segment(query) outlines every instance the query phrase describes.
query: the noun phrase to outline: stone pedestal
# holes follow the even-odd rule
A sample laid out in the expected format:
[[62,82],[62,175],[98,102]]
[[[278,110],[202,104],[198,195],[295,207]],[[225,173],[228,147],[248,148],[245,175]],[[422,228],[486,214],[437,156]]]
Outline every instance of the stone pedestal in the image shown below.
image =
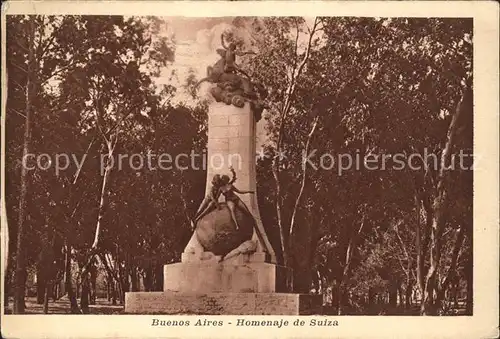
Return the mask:
[[[273,249],[265,233],[258,206],[258,195],[256,181],[256,123],[254,115],[248,102],[241,108],[221,102],[212,102],[209,106],[208,118],[207,167],[206,194],[210,193],[212,177],[216,174],[230,174],[229,168],[233,167],[237,174],[237,180],[234,185],[240,190],[256,192],[253,194],[240,194],[240,198],[250,211],[256,222],[256,228],[262,230],[263,235],[262,239],[255,231],[252,237],[258,244],[257,252],[268,252],[268,261],[276,264],[276,257]],[[194,234],[185,249],[186,253],[203,251]],[[224,200],[221,195],[220,201]]]
[[219,264],[211,260],[201,261],[183,262],[164,266],[164,291],[197,294],[221,292],[238,293],[257,293],[290,292],[289,282],[291,281],[292,271],[285,267],[260,261],[264,258],[255,257],[248,255],[239,255],[239,256]]
[[215,315],[302,315],[321,314],[321,296],[303,294],[283,293],[228,293],[184,294],[169,292],[136,292],[125,294],[125,313],[132,314],[163,314],[188,315],[192,314]]
[[[276,256],[267,236],[260,217],[257,200],[257,194],[240,194],[241,199],[255,220],[244,237],[232,239],[233,235],[225,225],[230,215],[217,215],[217,222],[223,225],[212,223],[204,229],[201,221],[182,254],[180,263],[164,265],[164,292],[127,292],[125,298],[125,313],[151,314],[262,315],[284,315],[319,314],[323,297],[310,295],[290,293],[291,269],[276,265]],[[229,174],[229,168],[233,167],[236,173],[237,179],[234,186],[243,191],[256,191],[256,148],[255,117],[248,102],[241,108],[223,103],[213,103],[209,106],[207,160],[207,181],[206,192],[210,192],[212,176],[216,174]],[[222,244],[231,248],[224,248],[214,245],[217,236],[227,236]],[[248,242],[254,245],[250,247],[243,246]],[[245,225],[241,224],[239,230],[243,231]],[[199,239],[195,232],[201,232]]]
[[291,269],[281,266],[265,262],[265,258],[257,253],[253,255],[240,255],[219,264],[216,257],[201,260],[195,257],[184,256],[183,262],[164,266],[164,292],[127,292],[125,300],[125,313],[156,314],[254,315],[298,315],[321,314],[322,296],[290,293],[290,288],[289,284],[292,273]]

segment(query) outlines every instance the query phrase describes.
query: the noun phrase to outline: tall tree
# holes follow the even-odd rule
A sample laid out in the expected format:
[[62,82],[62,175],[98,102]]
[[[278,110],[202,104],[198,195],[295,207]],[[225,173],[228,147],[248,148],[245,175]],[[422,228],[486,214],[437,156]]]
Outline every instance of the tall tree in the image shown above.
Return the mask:
[[[21,174],[21,180],[10,180],[8,190],[9,228],[18,239],[16,260],[18,261],[16,278],[18,283],[15,312],[21,312],[24,304],[24,281],[23,274],[26,264],[23,253],[28,252],[28,258],[36,258],[43,245],[35,235],[54,239],[55,253],[63,258],[62,238],[66,244],[66,260],[59,261],[69,273],[74,251],[81,252],[89,235],[85,216],[91,216],[96,209],[91,206],[96,200],[92,195],[99,181],[92,171],[101,169],[83,161],[88,154],[93,161],[101,155],[95,152],[101,147],[117,141],[120,134],[141,129],[150,117],[156,114],[166,94],[157,90],[152,80],[173,57],[173,44],[162,34],[164,22],[155,18],[137,18],[81,16],[11,16],[8,21],[8,68],[24,71],[11,72],[7,122],[9,126],[8,151],[9,176],[16,172]],[[72,162],[62,171],[54,173],[32,166],[29,171],[17,161],[28,153],[75,156],[82,161],[83,169]],[[93,239],[99,239],[102,215],[97,213],[97,231],[92,234]],[[22,141],[12,136],[22,127],[27,137]],[[100,198],[107,196],[107,183],[101,184]],[[105,200],[97,205],[102,212],[106,204]],[[43,254],[38,266],[48,262]],[[31,236],[28,240],[32,246],[23,246],[27,236]],[[71,277],[66,276],[67,287],[71,287]],[[39,271],[49,271],[52,267],[39,267]],[[19,213],[17,218],[12,214],[12,210]],[[34,111],[38,113],[35,120],[32,115]],[[72,308],[76,311],[72,296]],[[33,190],[27,194],[28,186]],[[53,225],[50,229],[43,225]]]
[[[309,174],[308,164],[300,161],[296,164],[300,169],[295,173],[298,189],[292,198],[289,194],[285,200],[285,183],[290,179],[283,173],[291,153],[299,149],[292,150],[293,146],[287,136],[287,130],[295,119],[303,118],[309,120],[303,124],[304,130],[300,135],[307,151],[312,147],[311,143],[319,124],[319,108],[312,103],[306,108],[298,97],[298,88],[311,71],[308,67],[313,49],[317,47],[318,41],[318,33],[321,28],[320,20],[316,17],[309,25],[303,18],[283,18],[247,19],[237,18],[234,23],[238,27],[249,27],[253,33],[251,41],[252,47],[258,49],[258,55],[246,64],[252,71],[252,77],[266,86],[270,92],[269,99],[269,105],[274,115],[268,116],[272,143],[268,151],[274,153],[272,168],[272,174],[275,185],[275,213],[279,230],[282,261],[285,266],[292,266],[292,256],[291,251],[294,246],[297,220],[297,212],[300,208]],[[291,203],[290,208],[284,201],[288,199]]]

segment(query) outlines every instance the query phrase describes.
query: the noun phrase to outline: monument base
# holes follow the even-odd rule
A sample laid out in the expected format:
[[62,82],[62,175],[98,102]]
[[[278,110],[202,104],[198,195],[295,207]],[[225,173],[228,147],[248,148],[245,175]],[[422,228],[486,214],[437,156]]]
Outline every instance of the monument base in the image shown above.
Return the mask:
[[190,261],[187,255],[183,253],[183,262],[164,266],[164,292],[192,293],[196,294],[225,292],[232,293],[257,293],[288,292],[291,290],[289,284],[292,277],[292,270],[282,266],[264,262],[264,257],[261,257],[259,252],[251,255],[241,255],[219,263],[215,258],[207,260],[194,260]]
[[240,255],[221,262],[219,258],[208,252],[198,254],[184,253],[182,257],[182,262],[164,266],[164,292],[127,292],[125,296],[125,313],[136,314],[187,314],[220,315],[298,315],[321,314],[322,296],[305,294],[289,293],[292,269],[266,262],[266,255],[262,253]]
[[132,314],[166,314],[187,315],[191,314],[208,315],[304,315],[321,314],[322,297],[318,295],[283,293],[223,293],[189,294],[170,292],[126,292],[125,297],[125,313]]

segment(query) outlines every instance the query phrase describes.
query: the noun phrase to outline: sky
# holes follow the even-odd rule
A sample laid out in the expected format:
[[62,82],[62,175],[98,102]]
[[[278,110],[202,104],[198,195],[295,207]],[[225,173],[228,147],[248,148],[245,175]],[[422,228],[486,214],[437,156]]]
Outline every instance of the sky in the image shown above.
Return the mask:
[[[198,80],[206,76],[206,68],[216,62],[220,56],[216,53],[216,49],[220,47],[220,35],[227,29],[231,27],[232,17],[227,17],[215,18],[211,17],[207,18],[165,17],[167,24],[167,30],[166,34],[174,36],[176,43],[175,60],[173,64],[163,70],[161,76],[157,81],[158,84],[164,84],[169,83],[177,87],[177,93],[173,99],[174,103],[184,102],[188,104],[193,104],[193,100],[188,93],[185,92],[182,87],[183,86],[191,68],[194,72]],[[266,138],[264,120],[262,119],[257,125],[257,149],[259,149]],[[174,68],[177,74],[175,78],[171,80],[171,72]]]
[[[178,89],[184,84],[190,69],[192,69],[199,80],[206,75],[206,70],[207,66],[214,64],[219,57],[215,50],[220,47],[220,36],[223,31],[231,27],[230,25],[232,18],[196,18],[174,17],[166,17],[167,25],[168,35],[173,35],[176,43],[175,60],[173,64],[163,70],[162,77],[158,79],[158,83],[173,83],[169,76],[173,67],[177,74],[175,81]],[[173,101],[189,101],[189,97],[186,92],[180,91]]]
[[[161,17],[167,22],[165,35],[173,36],[176,42],[175,60],[173,66],[177,73],[177,80],[180,85],[184,84],[190,68],[194,71],[197,78],[200,79],[206,76],[206,70],[207,66],[212,65],[218,60],[219,56],[216,52],[216,49],[221,47],[220,37],[223,32],[231,28],[231,23],[234,17],[178,17]],[[166,83],[170,82],[170,68],[165,68],[162,78],[158,79],[158,83]],[[306,34],[299,36],[299,46],[306,43],[308,36]],[[188,99],[185,93],[179,93],[175,100],[180,101]],[[314,18],[304,18],[309,26],[313,25]],[[240,37],[246,34],[244,29],[240,29],[238,33]]]

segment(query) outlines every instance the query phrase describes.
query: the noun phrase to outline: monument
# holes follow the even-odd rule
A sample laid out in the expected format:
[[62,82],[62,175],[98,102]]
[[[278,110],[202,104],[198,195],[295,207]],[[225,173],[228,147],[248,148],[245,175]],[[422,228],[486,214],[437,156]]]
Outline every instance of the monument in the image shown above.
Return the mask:
[[164,266],[164,292],[127,292],[125,299],[125,313],[161,314],[292,315],[320,313],[321,296],[291,293],[291,269],[277,264],[275,253],[268,238],[259,213],[256,188],[256,123],[260,118],[265,106],[263,102],[267,94],[263,86],[253,83],[249,78],[235,63],[235,55],[242,55],[232,43],[226,46],[221,36],[223,49],[217,50],[221,57],[215,65],[207,68],[207,77],[199,82],[207,81],[212,83],[209,93],[213,99],[209,106],[208,121],[207,169],[206,196],[193,220],[193,234],[181,257],[181,262]]

